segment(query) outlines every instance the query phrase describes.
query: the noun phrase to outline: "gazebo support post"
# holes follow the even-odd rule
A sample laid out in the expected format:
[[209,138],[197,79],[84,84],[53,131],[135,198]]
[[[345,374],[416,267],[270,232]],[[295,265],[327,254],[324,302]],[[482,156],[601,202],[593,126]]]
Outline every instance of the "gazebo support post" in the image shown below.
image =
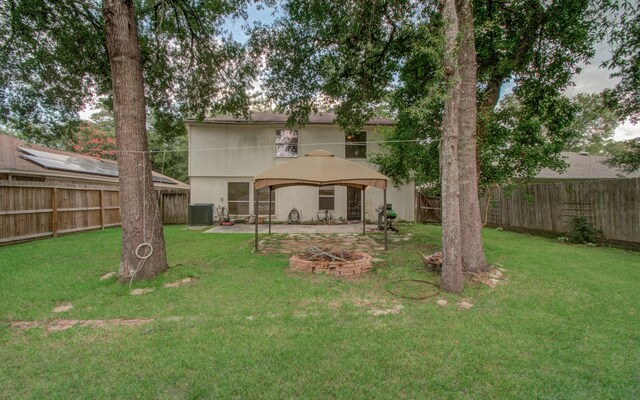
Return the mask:
[[273,191],[271,186],[269,186],[269,206],[268,225],[268,234],[271,235],[271,228],[272,202],[272,193]]
[[254,213],[255,233],[255,237],[254,252],[258,252],[259,248],[258,247],[258,191],[256,188],[255,181],[254,184]]
[[[387,226],[388,222],[387,203],[387,191],[385,187],[383,194],[383,201],[384,223],[384,250],[387,251],[388,247]],[[256,235],[256,239],[257,241],[257,237]]]
[[361,205],[362,211],[362,215],[363,231],[363,235],[366,235],[366,214],[365,203],[366,205],[365,197],[366,187],[363,187],[362,190],[362,207]]

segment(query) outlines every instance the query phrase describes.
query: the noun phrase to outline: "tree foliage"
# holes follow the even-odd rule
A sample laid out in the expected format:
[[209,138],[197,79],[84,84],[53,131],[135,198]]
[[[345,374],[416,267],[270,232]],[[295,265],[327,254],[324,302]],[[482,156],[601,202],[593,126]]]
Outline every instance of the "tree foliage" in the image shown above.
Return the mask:
[[[598,6],[607,4],[591,2],[559,1],[550,4],[533,0],[497,2],[476,1],[474,5],[479,87],[478,150],[481,186],[510,183],[514,178],[527,179],[534,177],[541,168],[561,169],[564,165],[559,153],[573,136],[571,125],[575,106],[561,94],[569,84],[572,76],[579,71],[578,64],[593,55],[593,45],[603,34],[599,24],[601,16]],[[414,48],[422,51],[411,51],[401,71],[401,84],[391,100],[399,111],[397,129],[387,137],[391,140],[417,139],[422,144],[418,149],[405,143],[393,143],[387,146],[387,153],[379,155],[373,160],[380,165],[382,172],[401,182],[414,177],[418,183],[437,183],[437,161],[434,157],[439,138],[437,127],[441,118],[442,100],[441,79],[437,57],[420,47],[420,43],[438,43],[437,30],[421,28],[422,34]],[[500,99],[500,91],[506,83],[513,87],[511,94]]]
[[[183,182],[188,182],[188,151],[186,127],[183,123],[172,116],[155,111],[150,113],[147,117],[148,124],[147,129],[148,142],[150,151],[149,155],[152,167],[156,171]],[[113,112],[107,109],[108,105],[101,102],[101,108],[97,109],[90,117],[88,121],[83,120],[78,131],[72,133],[73,139],[64,145],[68,150],[101,158],[115,159],[116,152],[115,127]]]
[[310,0],[294,0],[283,3],[282,16],[269,26],[259,25],[253,31],[251,42],[257,53],[267,56],[263,87],[268,100],[274,102],[278,109],[289,114],[289,124],[303,124],[308,122],[308,115],[329,104],[333,105],[338,117],[337,121],[346,132],[354,132],[366,122],[385,99],[395,78],[395,74],[403,56],[402,48],[406,35],[412,32],[407,28],[421,18],[422,6],[417,2],[402,0],[377,0],[366,2]]
[[114,131],[102,130],[90,123],[81,123],[72,140],[68,143],[68,147],[74,152],[91,156],[99,159],[103,158],[110,159],[116,159],[116,140]]
[[152,278],[168,268],[163,233],[151,171],[152,167],[148,151],[146,114],[149,109],[157,113],[160,126],[173,124],[185,114],[201,118],[208,112],[246,110],[248,102],[247,89],[256,64],[244,54],[242,46],[220,35],[222,18],[237,14],[242,0],[217,1],[77,0],[62,2],[49,2],[42,0],[6,0],[0,4],[0,112],[2,120],[35,137],[54,137],[59,140],[66,126],[67,136],[77,122],[77,113],[90,101],[104,96],[113,106],[117,144],[121,207],[122,251],[120,266],[120,281]]
[[620,168],[625,172],[630,173],[640,170],[640,137],[623,142],[623,146],[620,148],[616,148],[611,151],[612,155],[607,161],[607,164]]
[[155,112],[150,115],[149,119],[151,122],[147,130],[148,134],[150,153],[150,159],[154,170],[168,176],[183,182],[188,182],[188,147],[186,127],[182,121],[177,120],[171,115]]
[[611,76],[620,78],[620,82],[616,86],[609,94],[611,99],[615,100],[620,109],[621,114],[635,123],[640,120],[640,3],[636,1],[620,0],[617,14],[619,18],[613,26],[610,38],[610,42],[613,50],[611,59],[604,64],[614,71]]
[[[104,21],[100,0],[75,0],[56,2],[41,0],[7,0],[0,3],[0,121],[9,124],[28,138],[45,144],[60,143],[59,138],[70,139],[79,125],[78,112],[99,98],[111,96],[111,79],[105,44]],[[185,115],[202,117],[209,112],[237,112],[248,109],[248,91],[257,65],[249,58],[241,45],[231,40],[221,27],[224,18],[244,15],[242,0],[200,1],[167,1],[137,0],[135,5],[147,102],[148,107],[180,120]]]
[[[419,183],[438,184],[438,150],[442,112],[446,95],[441,62],[443,47],[441,15],[435,2],[389,1],[381,0],[367,3],[342,1],[295,0],[284,3],[284,15],[271,27],[260,26],[254,33],[255,46],[267,50],[267,73],[264,87],[269,94],[269,99],[290,115],[290,122],[305,122],[306,115],[317,108],[318,101],[327,97],[334,101],[339,123],[346,132],[356,129],[371,116],[380,103],[388,102],[398,125],[386,135],[391,142],[372,160],[398,183],[414,179]],[[562,94],[579,68],[579,63],[587,61],[594,53],[594,45],[604,34],[602,21],[610,4],[607,0],[589,1],[564,0],[549,2],[536,0],[492,1],[476,0],[474,4],[478,73],[478,152],[482,186],[507,183],[516,178],[530,179],[542,168],[562,168],[564,164],[559,154],[572,136],[571,124],[575,107]],[[513,87],[511,97],[499,106],[500,92],[506,83]]]
[[586,151],[591,154],[600,155],[607,153],[607,148],[610,148],[613,143],[613,138],[620,119],[619,115],[615,108],[609,107],[602,94],[592,93],[581,93],[573,97],[572,101],[576,109],[574,119],[570,127],[572,133],[572,137],[565,148],[566,150],[574,152]]

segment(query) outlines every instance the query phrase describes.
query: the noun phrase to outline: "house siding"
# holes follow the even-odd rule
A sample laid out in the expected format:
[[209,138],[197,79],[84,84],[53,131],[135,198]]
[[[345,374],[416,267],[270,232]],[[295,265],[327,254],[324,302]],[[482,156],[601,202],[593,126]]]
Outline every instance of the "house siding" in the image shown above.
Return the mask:
[[[213,203],[217,206],[222,205],[228,208],[228,182],[252,182],[254,175],[292,159],[275,157],[275,130],[283,129],[283,125],[193,124],[189,125],[189,169],[192,203]],[[303,220],[314,219],[318,211],[318,187],[295,186],[276,190],[274,195],[276,205],[275,220],[286,221],[288,214],[294,207],[301,212]],[[301,157],[310,151],[319,149],[330,151],[340,158],[345,156],[345,137],[336,125],[311,125],[299,129],[298,148],[298,156]],[[390,186],[387,192],[388,201],[398,213],[399,219],[414,221],[414,184],[408,184],[397,188]],[[383,202],[383,191],[370,187],[366,192],[366,218],[374,220],[378,217],[374,209]],[[335,210],[331,212],[334,218],[346,218],[347,206],[347,188],[338,186],[335,195]],[[381,133],[371,126],[362,129],[367,132],[368,152],[379,152],[379,145],[373,142],[382,138]],[[350,159],[365,164],[366,160]]]

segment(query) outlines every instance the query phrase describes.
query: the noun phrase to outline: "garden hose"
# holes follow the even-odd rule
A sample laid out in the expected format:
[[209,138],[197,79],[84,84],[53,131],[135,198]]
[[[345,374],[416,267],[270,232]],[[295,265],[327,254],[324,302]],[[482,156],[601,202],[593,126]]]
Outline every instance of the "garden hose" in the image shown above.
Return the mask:
[[300,213],[294,206],[288,215],[287,222],[287,223],[292,224],[299,224],[300,222],[301,216],[300,218]]

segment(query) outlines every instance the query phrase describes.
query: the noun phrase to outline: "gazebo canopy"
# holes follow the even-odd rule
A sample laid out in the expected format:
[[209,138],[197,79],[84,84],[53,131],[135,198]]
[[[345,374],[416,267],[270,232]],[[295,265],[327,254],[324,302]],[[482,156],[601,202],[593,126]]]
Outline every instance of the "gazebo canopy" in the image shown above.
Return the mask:
[[320,150],[315,150],[308,153],[303,157],[281,164],[255,176],[255,190],[267,187],[274,189],[290,186],[301,185],[321,186],[336,185],[348,186],[361,189],[371,186],[386,190],[389,178],[362,164],[337,157],[328,151]]

